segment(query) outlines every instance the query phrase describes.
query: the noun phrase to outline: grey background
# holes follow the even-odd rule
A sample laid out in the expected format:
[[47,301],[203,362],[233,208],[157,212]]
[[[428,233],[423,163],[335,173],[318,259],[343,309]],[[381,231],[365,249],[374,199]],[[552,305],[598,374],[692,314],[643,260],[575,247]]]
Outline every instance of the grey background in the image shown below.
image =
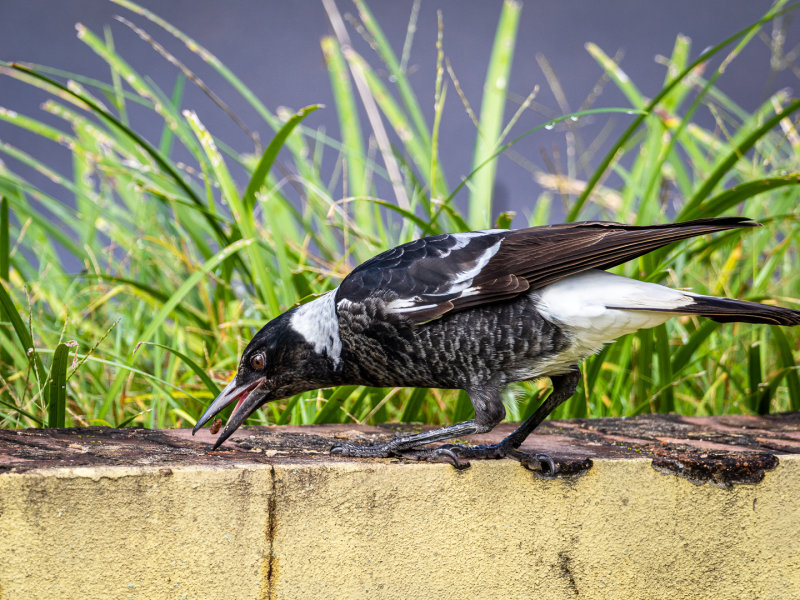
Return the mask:
[[[770,4],[749,0],[675,0],[531,1],[524,3],[509,91],[523,97],[538,83],[542,89],[536,100],[561,114],[534,56],[544,54],[559,77],[572,111],[579,107],[602,73],[583,45],[594,41],[610,55],[623,50],[622,67],[645,95],[656,94],[664,80],[665,68],[654,57],[671,53],[676,35],[682,33],[692,38],[692,56],[758,19]],[[319,44],[320,38],[332,32],[321,3],[311,0],[269,1],[145,0],[140,3],[160,15],[213,52],[249,86],[270,109],[322,103],[329,107],[312,115],[306,124],[339,136],[332,95]],[[114,4],[99,0],[0,0],[0,58],[48,65],[109,81],[108,67],[75,36],[74,24],[79,21],[98,34],[109,25],[119,52],[141,73],[147,74],[169,93],[177,71],[113,16],[120,13],[144,28],[191,67],[267,142],[272,135],[267,125],[209,68],[158,27]],[[475,111],[479,109],[484,75],[501,6],[500,1],[423,0],[410,62],[412,83],[421,98],[429,124],[432,120],[437,9],[443,13],[445,50]],[[745,109],[753,109],[775,90],[798,82],[791,69],[771,70],[768,44],[756,38],[725,72],[718,85]],[[440,151],[451,186],[470,171],[475,131],[451,86],[441,130]],[[505,157],[499,161],[496,210],[514,209],[527,214],[540,190],[529,171]],[[195,109],[208,128],[239,151],[253,151],[250,140],[188,82],[183,107]],[[64,173],[71,172],[68,151],[0,122],[0,139],[22,148]],[[411,1],[371,1],[370,6],[399,55],[405,37]],[[38,108],[45,95],[7,77],[0,77],[0,105],[57,124]],[[563,130],[535,134],[515,148],[520,155],[541,169],[547,169],[541,155],[563,146]],[[144,111],[133,112],[133,126],[151,140],[158,141],[161,126]],[[581,123],[590,139],[609,118],[616,121],[618,130],[631,119],[625,116],[601,117]],[[612,84],[607,86],[595,106],[629,106]],[[529,111],[512,131],[516,135],[548,119]],[[71,202],[67,192],[20,169],[27,176],[67,204]],[[377,66],[381,63],[351,28],[358,50]],[[800,40],[790,17],[786,49]],[[709,112],[702,108],[695,119],[707,125],[714,124]],[[348,0],[338,1],[341,12],[356,12]],[[332,151],[325,154],[325,167],[332,168],[336,156]],[[517,106],[509,101],[507,119]],[[462,207],[467,198],[464,190],[458,200]],[[389,187],[378,192],[391,198]],[[3,157],[13,169],[19,166]]]

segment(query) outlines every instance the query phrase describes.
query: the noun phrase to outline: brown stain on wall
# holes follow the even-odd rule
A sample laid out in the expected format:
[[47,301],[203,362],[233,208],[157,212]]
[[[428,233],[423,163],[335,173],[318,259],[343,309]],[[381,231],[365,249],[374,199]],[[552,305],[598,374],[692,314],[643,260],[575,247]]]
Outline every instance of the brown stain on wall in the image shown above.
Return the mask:
[[265,600],[275,600],[276,596],[276,583],[278,575],[277,551],[275,543],[278,525],[277,508],[277,499],[276,476],[275,469],[273,466],[270,470],[271,490],[267,505],[268,515],[266,532],[265,532],[267,543],[267,554],[262,563],[262,589],[263,593],[262,598]]

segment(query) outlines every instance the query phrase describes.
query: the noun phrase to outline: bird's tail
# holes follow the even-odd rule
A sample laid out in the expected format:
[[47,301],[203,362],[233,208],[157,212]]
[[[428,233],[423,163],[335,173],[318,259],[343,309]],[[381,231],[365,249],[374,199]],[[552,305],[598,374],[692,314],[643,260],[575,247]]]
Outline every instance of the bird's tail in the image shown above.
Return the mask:
[[789,326],[800,325],[800,311],[782,307],[740,300],[694,294],[688,294],[693,298],[694,302],[690,304],[682,306],[674,311],[684,314],[696,314],[720,322],[741,322]]

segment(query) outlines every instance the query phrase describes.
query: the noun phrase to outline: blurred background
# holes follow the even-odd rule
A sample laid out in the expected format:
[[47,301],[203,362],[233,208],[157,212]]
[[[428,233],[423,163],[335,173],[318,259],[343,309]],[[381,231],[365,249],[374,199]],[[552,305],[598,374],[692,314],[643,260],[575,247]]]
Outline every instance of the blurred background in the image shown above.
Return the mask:
[[[503,2],[440,0],[192,1],[2,0],[0,19],[0,427],[91,425],[178,427],[192,425],[236,369],[243,348],[265,321],[336,286],[355,265],[396,244],[439,232],[596,219],[642,224],[744,214],[765,226],[693,240],[618,267],[615,272],[692,291],[800,307],[800,135],[797,130],[800,27],[790,3],[731,0]],[[696,415],[800,410],[800,331],[683,317],[621,339],[585,362],[578,392],[556,412],[557,417],[615,416],[670,411]],[[472,405],[463,391],[342,387],[275,401],[251,417],[251,423],[450,423],[471,418]],[[524,420],[550,390],[547,379],[514,385],[505,392],[509,420]]]
[[[523,2],[509,82],[506,121],[537,85],[540,92],[509,134],[513,137],[552,118],[585,107],[631,106],[584,46],[591,42],[614,58],[643,95],[651,97],[661,89],[667,73],[666,63],[679,33],[690,38],[692,57],[759,19],[770,4],[745,0],[677,0],[669,2],[638,2],[634,0],[605,0],[599,3],[571,0],[556,2]],[[139,2],[207,48],[238,76],[268,108],[288,107],[293,110],[316,102],[327,105],[304,122],[341,139],[330,83],[319,40],[334,33],[321,2],[310,0],[267,1],[144,0]],[[0,59],[41,64],[109,81],[109,66],[76,37],[75,24],[79,22],[102,37],[106,27],[120,56],[166,91],[175,84],[176,69],[130,29],[114,18],[122,14],[152,34],[156,40],[198,74],[261,139],[268,141],[273,133],[248,103],[180,42],[110,1],[3,0],[0,28]],[[427,0],[420,2],[378,0],[368,5],[398,57],[406,50],[408,77],[429,126],[433,123],[436,70],[437,10],[442,14],[444,51],[472,109],[479,114],[484,80],[502,3],[497,1]],[[796,88],[800,71],[797,62],[798,22],[792,15],[768,25],[729,65],[717,85],[735,102],[750,112],[780,88]],[[565,126],[531,135],[498,161],[494,203],[495,213],[514,209],[519,215],[514,225],[523,227],[542,186],[534,174],[566,170]],[[442,164],[452,183],[471,172],[476,129],[451,84],[442,117],[439,142]],[[186,85],[182,106],[194,109],[207,128],[238,152],[253,152],[253,142],[195,86]],[[67,150],[0,121],[0,139],[21,146],[61,172],[70,173],[72,161]],[[46,95],[28,85],[6,78],[0,80],[0,105],[57,124],[60,120],[37,110]],[[590,140],[603,133],[588,159],[593,162],[631,120],[623,115],[581,119],[582,136]],[[131,114],[136,131],[155,141],[161,135],[162,123],[147,110]],[[355,29],[349,31],[354,48],[369,61],[383,79],[391,84],[386,68]],[[703,126],[714,129],[714,116],[703,106],[693,118]],[[348,0],[337,3],[345,20],[358,12]],[[330,173],[337,157],[331,151],[322,157],[324,170]],[[392,188],[378,184],[379,197],[390,197]],[[709,61],[708,72],[726,58],[725,53]],[[455,201],[463,210],[467,196],[462,192]],[[62,190],[56,193],[66,202],[72,201]],[[414,26],[413,39],[408,40],[409,22]],[[556,206],[554,220],[564,216]]]

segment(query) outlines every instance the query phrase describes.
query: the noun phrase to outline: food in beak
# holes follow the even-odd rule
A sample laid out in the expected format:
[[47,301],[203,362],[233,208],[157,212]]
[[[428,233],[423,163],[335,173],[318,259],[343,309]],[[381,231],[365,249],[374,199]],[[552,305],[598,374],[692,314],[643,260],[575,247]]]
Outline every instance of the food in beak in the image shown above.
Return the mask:
[[[204,425],[218,413],[235,400],[237,403],[227,424],[231,425],[234,421],[243,422],[247,415],[242,418],[234,419],[243,403],[251,397],[256,389],[265,381],[263,377],[247,384],[239,386],[235,377],[222,391],[206,410],[192,430],[193,435]],[[260,396],[264,394],[257,394]]]

